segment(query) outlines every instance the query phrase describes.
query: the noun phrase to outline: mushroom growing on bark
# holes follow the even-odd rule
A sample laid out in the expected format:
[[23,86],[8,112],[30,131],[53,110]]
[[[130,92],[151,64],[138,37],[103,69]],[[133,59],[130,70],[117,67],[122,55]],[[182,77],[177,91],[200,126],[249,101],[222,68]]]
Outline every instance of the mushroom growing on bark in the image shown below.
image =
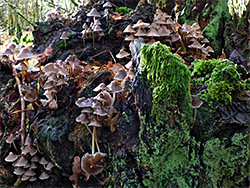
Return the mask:
[[192,129],[193,128],[196,118],[197,112],[197,108],[200,108],[203,103],[203,101],[201,101],[200,97],[197,95],[191,95],[191,107],[195,109],[194,114],[194,120],[192,125]]
[[67,33],[65,32],[63,32],[60,38],[61,39],[65,40],[64,41],[65,49],[66,47],[66,39],[69,39]]

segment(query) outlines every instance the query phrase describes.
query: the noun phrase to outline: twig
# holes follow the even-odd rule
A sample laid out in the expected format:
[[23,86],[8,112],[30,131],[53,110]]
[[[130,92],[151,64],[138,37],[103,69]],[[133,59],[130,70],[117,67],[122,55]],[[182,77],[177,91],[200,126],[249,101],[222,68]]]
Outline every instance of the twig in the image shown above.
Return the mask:
[[108,51],[106,50],[103,51],[95,55],[90,57],[90,59],[91,59],[103,54],[104,53]]
[[25,139],[25,121],[24,123],[25,119],[25,104],[24,97],[22,93],[20,80],[17,75],[16,69],[12,66],[13,74],[15,78],[17,86],[18,86],[18,89],[21,101],[21,146],[23,146]]
[[6,0],[4,0],[8,6],[17,11],[15,12],[20,16],[31,25],[34,27],[36,26],[33,24],[26,18],[20,13],[16,10],[17,8],[13,6]]
[[109,49],[109,52],[111,56],[115,63],[116,63],[116,60],[113,55],[111,51]]

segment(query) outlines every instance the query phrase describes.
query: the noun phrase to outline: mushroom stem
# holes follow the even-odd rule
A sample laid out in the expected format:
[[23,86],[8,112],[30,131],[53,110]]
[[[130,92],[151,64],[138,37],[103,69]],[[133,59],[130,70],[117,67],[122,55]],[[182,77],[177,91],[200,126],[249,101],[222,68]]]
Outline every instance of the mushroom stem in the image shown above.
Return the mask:
[[100,149],[98,143],[97,138],[96,136],[95,141],[98,152],[100,152]]
[[92,31],[93,44],[93,48],[95,49],[95,43],[94,45],[95,40],[94,31]]
[[197,108],[195,108],[194,113],[194,118],[191,128],[193,128],[196,120],[197,112]]
[[95,136],[96,132],[96,128],[94,125],[93,129],[92,140],[92,155],[94,155],[94,154],[95,150],[94,152],[95,146]]
[[66,39],[64,39],[65,48],[66,50]]
[[115,101],[116,97],[116,93],[113,93],[113,95],[112,102],[110,106],[112,107]]
[[83,46],[85,49],[85,39],[83,39]]

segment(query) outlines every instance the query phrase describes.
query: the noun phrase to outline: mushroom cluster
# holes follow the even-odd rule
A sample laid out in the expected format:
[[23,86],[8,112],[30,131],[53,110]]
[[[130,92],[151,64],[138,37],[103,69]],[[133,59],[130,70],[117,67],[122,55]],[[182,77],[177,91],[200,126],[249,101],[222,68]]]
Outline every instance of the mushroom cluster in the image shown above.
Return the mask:
[[[40,158],[38,155],[38,150],[37,145],[38,147],[37,139],[32,139],[29,133],[27,136],[23,147],[21,147],[21,154],[15,154],[11,151],[5,159],[6,162],[11,162],[14,167],[14,174],[19,176],[21,177],[21,181],[28,181],[32,182],[37,180],[37,176],[40,180],[44,180],[49,178],[48,172],[52,172],[51,171],[54,166],[51,162],[49,162],[43,157]],[[12,144],[13,144],[16,149],[16,147],[14,141],[16,137],[12,134],[11,134],[6,141],[7,143]],[[38,165],[42,165],[44,170],[43,170],[42,174],[40,170],[36,170],[38,169]],[[40,173],[39,177],[37,174],[39,174]],[[18,153],[18,149],[16,152]]]
[[[138,38],[143,38],[146,43],[150,45],[157,41],[162,41],[160,42],[166,44],[171,47],[172,51],[182,57],[192,58],[199,59],[204,59],[214,52],[209,43],[208,39],[204,38],[202,34],[200,26],[196,22],[191,26],[186,23],[181,25],[177,22],[173,21],[167,13],[163,13],[160,9],[157,9],[152,23],[146,23],[140,20],[134,25],[128,25],[122,32],[126,34],[125,41],[130,41],[134,40]],[[125,52],[123,48],[122,48],[118,55],[117,53],[117,58],[122,58],[128,56],[128,52]]]
[[93,17],[93,23],[92,21],[91,23],[89,18],[85,21],[87,22],[83,24],[82,29],[83,27],[82,34],[83,44],[85,48],[85,39],[90,38],[94,39],[93,40],[93,48],[95,48],[95,43],[94,45],[95,39],[95,33],[100,38],[105,35],[102,28],[101,27],[100,28],[101,24],[100,20],[96,19],[101,17],[101,15],[95,8],[91,8],[93,9],[86,15],[89,17]]

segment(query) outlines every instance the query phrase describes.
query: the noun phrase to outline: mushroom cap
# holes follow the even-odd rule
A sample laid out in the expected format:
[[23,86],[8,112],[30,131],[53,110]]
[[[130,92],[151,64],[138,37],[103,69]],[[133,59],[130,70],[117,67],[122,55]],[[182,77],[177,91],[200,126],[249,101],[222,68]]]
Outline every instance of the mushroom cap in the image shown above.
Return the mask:
[[89,121],[87,115],[85,113],[81,113],[76,119],[76,122],[81,122],[79,123],[85,124],[89,123]]
[[15,138],[14,134],[10,134],[7,140],[6,139],[6,143],[7,143],[11,144],[14,140]]
[[111,8],[112,6],[112,5],[108,0],[103,6],[103,8]]
[[171,18],[171,16],[166,13],[164,13],[163,12],[162,17],[167,18]]
[[166,19],[166,24],[168,25],[172,25],[174,23],[172,19],[170,17],[167,21]]
[[158,31],[158,34],[161,36],[170,36],[171,32],[170,30],[165,27],[167,26],[161,26]]
[[48,109],[53,110],[57,110],[58,106],[57,103],[55,99],[54,99],[49,103],[48,108]]
[[46,64],[42,70],[45,74],[47,76],[51,74],[52,73],[57,73],[58,71],[58,67],[54,64],[56,63],[50,63]]
[[198,41],[196,39],[192,44],[188,46],[189,48],[202,49],[202,47]]
[[5,159],[6,162],[13,162],[17,160],[18,156],[19,155],[16,155],[11,152],[9,154]]
[[32,169],[36,169],[37,167],[37,165],[33,162],[31,162],[30,167]]
[[211,46],[207,46],[206,49],[206,50],[209,54],[210,51],[210,53],[214,53],[214,51]]
[[201,29],[198,23],[196,23],[198,22],[194,23],[191,27],[192,30],[200,30]]
[[124,50],[124,47],[122,47],[122,48],[116,56],[118,58],[123,58],[129,56],[130,54]]
[[61,39],[65,39],[63,40],[68,39],[69,39],[67,33],[65,32],[63,32],[60,38]]
[[151,27],[158,29],[159,29],[160,25],[156,24],[155,20],[154,23],[153,21],[149,27],[149,28],[153,28]]
[[21,152],[25,154],[27,153],[30,153],[31,156],[34,156],[37,152],[37,150],[33,147],[31,143],[29,143],[29,144],[25,146],[24,150]]
[[45,90],[50,89],[56,86],[56,83],[55,82],[51,80],[52,81],[47,80],[44,85],[44,88]]
[[22,176],[21,181],[25,181],[29,179],[30,177],[31,176],[23,175]]
[[202,43],[206,44],[204,43],[209,43],[209,40],[206,38],[205,38],[200,42]]
[[22,155],[21,158],[18,159],[16,164],[14,165],[17,167],[25,167],[27,163],[27,161]]
[[135,40],[134,34],[131,33],[130,35],[126,36],[124,40],[126,41],[130,41]]
[[160,36],[156,30],[155,28],[151,27],[151,28],[147,35],[149,37],[160,37]]
[[119,68],[119,70],[115,75],[113,79],[115,80],[119,80],[120,81],[124,80],[127,75],[126,69],[125,71],[122,67],[120,70]]
[[21,175],[24,174],[25,170],[22,168],[19,167],[15,168],[15,169],[13,173],[17,175]]
[[21,60],[35,58],[37,57],[30,51],[29,47],[25,47],[27,48],[22,48],[20,52],[16,57],[15,59],[17,60]]
[[82,114],[85,113],[93,113],[93,109],[90,107],[85,107],[87,108],[83,108],[81,112]]
[[0,55],[4,55],[8,56],[9,55],[13,55],[13,53],[11,49],[7,48],[2,52],[4,53],[0,53]]
[[48,162],[43,156],[39,161],[40,164],[44,165],[48,164]]
[[94,8],[90,9],[92,10],[87,14],[87,16],[92,17],[101,17],[100,13]]
[[29,178],[29,181],[32,182],[37,180],[37,177],[33,176]]
[[197,95],[191,95],[191,107],[194,108],[200,108],[203,103],[203,101],[201,101],[200,97]]
[[94,29],[92,30],[95,32],[102,32],[103,30],[99,25],[95,25]]
[[31,162],[39,162],[40,161],[38,156],[34,156],[31,158]]
[[40,180],[44,180],[49,178],[49,176],[46,172],[42,172],[42,173],[39,177]]
[[101,25],[101,24],[100,20],[96,19],[94,22],[94,25]]
[[136,33],[136,32],[131,25],[129,25],[124,29],[123,33]]
[[96,92],[100,91],[106,88],[106,84],[104,83],[100,83],[96,88],[95,87],[93,91]]
[[17,70],[22,70],[20,71],[28,70],[28,65],[27,67],[26,63],[22,62],[19,63],[15,65],[16,64],[13,64],[13,68],[15,68]]
[[44,166],[45,170],[50,171],[54,166],[50,161],[46,166],[45,168]]
[[87,99],[84,97],[80,98],[74,103],[80,108],[89,107],[92,107],[92,101],[88,99]]
[[191,27],[188,23],[184,23],[186,24],[183,24],[181,28],[182,30],[182,32],[189,33],[191,31]]
[[24,175],[29,176],[35,176],[37,174],[31,169],[27,170],[24,174]]
[[96,118],[95,118],[93,119],[92,119],[88,125],[88,126],[101,127],[102,127],[102,123],[101,125],[100,122],[96,120]]
[[104,158],[106,155],[105,153],[97,152],[96,153],[92,155],[92,154],[87,153],[82,157],[81,162],[81,167],[83,171],[91,175],[96,175],[102,171],[104,166]]
[[32,91],[30,90],[25,94],[24,99],[25,101],[32,102],[36,101],[37,97],[37,95]]
[[93,113],[94,114],[101,116],[107,116],[108,115],[107,110],[102,107],[99,107],[98,109],[97,107]]
[[87,29],[88,27],[88,26],[85,22],[82,26],[83,29]]
[[114,93],[119,93],[119,92],[123,91],[123,89],[119,84],[119,83],[113,80],[107,87],[108,91]]
[[139,37],[143,36],[147,36],[147,33],[145,32],[144,31],[142,28],[137,29],[139,30],[133,35]]
[[140,19],[137,23],[132,26],[134,29],[137,28],[144,28],[149,26],[151,24],[147,23],[146,23],[141,20]]
[[58,80],[56,73],[51,73],[48,77],[48,81],[52,81],[57,82]]

